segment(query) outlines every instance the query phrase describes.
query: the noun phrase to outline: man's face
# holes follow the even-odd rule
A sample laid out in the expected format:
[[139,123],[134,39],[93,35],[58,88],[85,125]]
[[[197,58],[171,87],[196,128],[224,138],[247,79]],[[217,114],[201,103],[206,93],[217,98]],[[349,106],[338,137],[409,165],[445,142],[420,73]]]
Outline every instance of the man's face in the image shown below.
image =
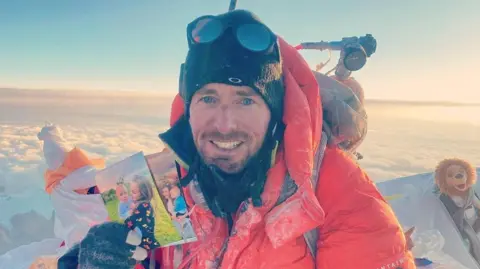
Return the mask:
[[248,86],[234,86],[216,83],[206,85],[196,92],[192,99],[190,107],[190,123],[196,147],[206,164],[216,166],[226,173],[236,173],[242,171],[249,159],[257,153],[263,142],[271,116],[269,108],[261,96]]

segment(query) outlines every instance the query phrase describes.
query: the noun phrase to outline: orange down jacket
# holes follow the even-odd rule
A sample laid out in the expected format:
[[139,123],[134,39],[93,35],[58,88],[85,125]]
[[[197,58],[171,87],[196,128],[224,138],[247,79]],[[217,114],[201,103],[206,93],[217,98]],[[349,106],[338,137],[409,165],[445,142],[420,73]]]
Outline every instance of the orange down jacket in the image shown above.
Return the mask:
[[[226,221],[215,217],[201,202],[202,196],[191,182],[184,190],[187,202],[191,209],[191,220],[198,238],[197,242],[161,249],[162,269],[182,268],[201,269],[209,268],[238,269],[316,268],[321,269],[411,269],[415,267],[411,253],[407,251],[404,234],[392,210],[377,190],[374,184],[359,166],[338,148],[327,148],[320,171],[318,184],[315,191],[310,182],[313,166],[313,158],[320,141],[322,126],[322,111],[318,85],[306,62],[294,48],[279,38],[286,84],[283,120],[286,126],[283,143],[276,156],[275,163],[269,171],[265,189],[262,195],[263,206],[255,207],[248,201],[242,203],[234,219],[234,227],[229,236]],[[319,234],[316,257],[312,256],[302,235],[315,227]],[[180,96],[176,96],[172,105],[171,126],[183,115],[184,103]],[[288,172],[290,181],[297,186],[296,191],[284,201],[278,204]]]

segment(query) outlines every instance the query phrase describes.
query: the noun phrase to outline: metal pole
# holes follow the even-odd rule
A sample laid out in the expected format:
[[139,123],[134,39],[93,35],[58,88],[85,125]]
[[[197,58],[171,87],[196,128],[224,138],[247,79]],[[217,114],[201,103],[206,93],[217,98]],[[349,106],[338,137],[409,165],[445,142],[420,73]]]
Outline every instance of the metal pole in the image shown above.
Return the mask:
[[235,10],[237,2],[237,0],[230,0],[229,11],[231,11]]

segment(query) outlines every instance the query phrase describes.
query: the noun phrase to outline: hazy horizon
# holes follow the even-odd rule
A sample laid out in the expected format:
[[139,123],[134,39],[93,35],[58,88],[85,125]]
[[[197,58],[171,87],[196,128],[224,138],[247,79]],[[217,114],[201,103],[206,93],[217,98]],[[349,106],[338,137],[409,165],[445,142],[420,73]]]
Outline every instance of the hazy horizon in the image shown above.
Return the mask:
[[[137,150],[158,151],[163,147],[157,135],[168,127],[171,105],[174,94],[140,92],[82,91],[0,90],[0,168],[0,174],[7,166],[15,170],[21,167],[12,156],[16,156],[21,159],[33,157],[21,155],[34,152],[36,163],[41,160],[40,151],[40,143],[36,137],[36,132],[47,122],[58,124],[73,141],[93,153],[115,159]],[[418,158],[413,151],[422,152],[425,159],[421,169],[411,169],[407,166],[399,170],[386,168],[375,171],[372,175],[373,179],[380,180],[425,171],[434,167],[437,160],[442,156],[450,154],[470,156],[471,161],[480,165],[480,154],[474,145],[480,145],[480,105],[427,104],[395,101],[366,101],[369,129],[367,137],[361,148],[362,153],[367,157],[361,162],[367,171],[383,162],[379,158],[393,164],[399,159]],[[427,155],[438,156],[428,160]],[[391,155],[398,150],[400,156]],[[21,142],[26,138],[30,142]],[[409,148],[412,152],[404,151]]]
[[[0,97],[6,98],[8,97],[17,96],[20,94],[30,94],[31,97],[38,97],[43,95],[41,94],[58,94],[64,97],[71,95],[76,96],[80,95],[103,96],[140,96],[150,96],[150,95],[162,97],[172,97],[178,92],[173,90],[169,91],[141,90],[117,89],[119,90],[85,89],[57,89],[13,88],[4,88],[0,87]],[[420,100],[398,99],[390,99],[370,98],[366,95],[365,102],[370,103],[387,103],[392,104],[431,105],[456,106],[480,106],[480,101],[477,100],[469,102],[460,102],[436,100]]]

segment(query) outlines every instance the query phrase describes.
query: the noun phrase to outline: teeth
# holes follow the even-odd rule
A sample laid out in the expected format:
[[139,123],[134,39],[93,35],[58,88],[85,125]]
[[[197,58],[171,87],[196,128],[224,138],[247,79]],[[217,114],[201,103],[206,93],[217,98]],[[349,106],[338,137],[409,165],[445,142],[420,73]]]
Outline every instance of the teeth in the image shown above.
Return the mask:
[[224,149],[233,149],[237,147],[241,144],[241,141],[234,141],[224,142],[216,141],[212,141],[212,143],[216,145],[218,147]]

